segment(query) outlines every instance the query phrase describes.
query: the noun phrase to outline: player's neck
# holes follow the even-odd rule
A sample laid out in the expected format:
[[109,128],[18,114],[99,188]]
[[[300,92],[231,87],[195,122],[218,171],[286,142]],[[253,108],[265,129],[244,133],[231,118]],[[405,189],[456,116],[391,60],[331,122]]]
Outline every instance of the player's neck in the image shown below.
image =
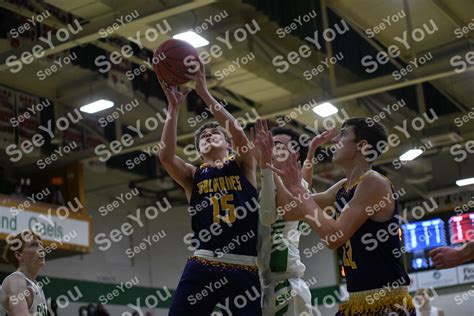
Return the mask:
[[227,149],[214,148],[209,151],[204,157],[203,155],[203,163],[213,166],[217,163],[222,163],[228,155],[228,153]]
[[16,270],[21,272],[24,274],[30,279],[34,281],[36,280],[36,278],[38,275],[41,268],[42,267],[33,267],[21,266]]
[[346,183],[346,187],[350,187],[354,185],[367,171],[371,170],[371,166],[364,161],[362,162],[354,162],[354,164],[346,166],[344,166],[344,172],[347,180]]

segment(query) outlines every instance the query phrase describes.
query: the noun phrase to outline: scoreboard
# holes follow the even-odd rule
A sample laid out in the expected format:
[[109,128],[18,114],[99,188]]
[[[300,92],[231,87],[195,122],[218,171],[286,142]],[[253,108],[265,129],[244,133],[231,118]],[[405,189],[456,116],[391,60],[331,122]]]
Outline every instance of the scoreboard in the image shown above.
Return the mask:
[[451,244],[455,244],[469,241],[474,240],[474,213],[470,213],[464,214],[458,216],[454,216],[449,219],[449,224],[450,238]]
[[405,242],[405,249],[412,252],[421,250],[434,248],[447,245],[446,238],[445,227],[445,223],[441,219],[438,218],[430,220],[417,222],[410,224],[406,224],[402,225],[404,244]]

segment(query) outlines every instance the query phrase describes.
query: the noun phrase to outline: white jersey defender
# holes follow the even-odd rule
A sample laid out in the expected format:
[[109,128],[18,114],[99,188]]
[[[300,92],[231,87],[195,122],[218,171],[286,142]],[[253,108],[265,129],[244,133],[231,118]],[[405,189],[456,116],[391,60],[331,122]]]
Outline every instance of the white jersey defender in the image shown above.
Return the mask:
[[[47,301],[41,286],[36,282],[28,278],[25,274],[20,271],[15,271],[9,275],[5,278],[2,284],[2,289],[0,289],[0,296],[2,304],[0,304],[0,316],[9,316],[8,305],[8,298],[5,299],[3,291],[3,287],[6,280],[13,275],[17,275],[25,279],[27,286],[28,292],[22,293],[26,298],[28,295],[32,295],[32,302],[28,310],[28,314],[35,316],[48,316]],[[10,297],[10,301],[11,299],[14,303],[15,298]]]
[[[262,186],[260,208],[259,245],[259,252],[257,260],[261,281],[262,291],[262,316],[273,316],[312,315],[311,293],[305,281],[301,279],[304,275],[305,267],[300,258],[299,243],[303,222],[297,221],[284,221],[276,211],[275,190],[272,172],[267,169],[262,169]],[[303,179],[303,185],[307,188],[307,183]]]

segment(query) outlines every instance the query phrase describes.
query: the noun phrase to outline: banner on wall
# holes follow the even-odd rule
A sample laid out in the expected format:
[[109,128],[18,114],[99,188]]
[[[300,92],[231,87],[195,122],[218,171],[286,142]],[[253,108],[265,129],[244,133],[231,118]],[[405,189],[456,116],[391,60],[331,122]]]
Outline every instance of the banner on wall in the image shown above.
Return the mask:
[[84,247],[89,247],[89,222],[85,220],[69,218],[64,218],[49,214],[45,214],[26,210],[21,211],[16,214],[10,211],[10,207],[0,206],[0,234],[7,235],[15,235],[25,230],[32,230],[38,232],[43,240]]

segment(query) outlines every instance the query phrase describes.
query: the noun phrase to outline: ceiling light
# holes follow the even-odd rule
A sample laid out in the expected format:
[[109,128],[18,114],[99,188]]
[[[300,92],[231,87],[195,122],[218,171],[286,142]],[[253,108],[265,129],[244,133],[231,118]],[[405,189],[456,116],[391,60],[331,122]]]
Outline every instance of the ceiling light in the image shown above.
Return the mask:
[[114,106],[114,102],[102,99],[97,101],[96,101],[80,107],[80,111],[87,113],[95,113],[106,109]]
[[313,110],[316,114],[322,117],[326,117],[336,113],[338,112],[338,109],[333,105],[330,103],[327,102],[323,103],[314,107]]
[[421,155],[423,152],[423,150],[419,149],[410,149],[399,157],[400,161],[410,161]]
[[208,41],[194,32],[192,31],[188,31],[186,32],[174,35],[173,38],[185,41],[189,43],[196,48],[199,47],[205,46],[209,44],[209,41]]
[[456,182],[456,185],[460,186],[464,186],[474,184],[474,178],[468,178],[464,179],[458,180]]

